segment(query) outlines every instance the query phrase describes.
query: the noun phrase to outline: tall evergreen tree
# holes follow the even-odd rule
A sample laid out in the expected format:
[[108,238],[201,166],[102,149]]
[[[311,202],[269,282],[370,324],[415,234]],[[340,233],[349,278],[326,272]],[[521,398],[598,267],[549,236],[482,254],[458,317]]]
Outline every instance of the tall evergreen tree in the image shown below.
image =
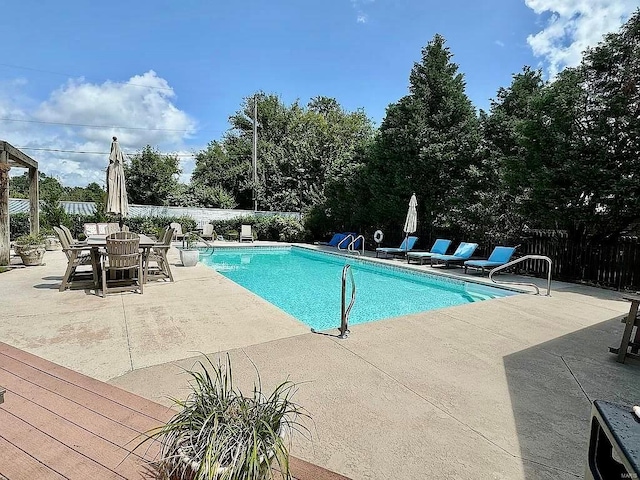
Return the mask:
[[466,95],[464,78],[452,60],[452,54],[441,35],[437,35],[423,48],[421,61],[414,64],[409,79],[409,94],[388,108],[380,129],[373,155],[367,166],[367,174],[370,186],[370,199],[367,209],[370,213],[368,222],[397,231],[401,228],[410,195],[415,192],[418,198],[419,227],[428,228],[432,225],[450,226],[456,210],[463,208],[461,201],[464,197],[467,173],[476,162],[479,139],[478,120],[472,103]]

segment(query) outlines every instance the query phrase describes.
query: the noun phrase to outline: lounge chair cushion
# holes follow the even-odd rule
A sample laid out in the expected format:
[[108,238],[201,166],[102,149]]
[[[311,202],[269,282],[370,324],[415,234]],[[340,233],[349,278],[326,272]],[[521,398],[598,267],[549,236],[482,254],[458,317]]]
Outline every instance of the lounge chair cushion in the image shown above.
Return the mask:
[[435,254],[445,254],[448,248],[451,243],[451,240],[443,239],[437,239],[434,243],[430,251],[426,252],[412,252],[408,253],[408,256],[418,258],[426,258],[430,257]]
[[489,258],[486,260],[471,260],[465,261],[464,265],[467,266],[484,268],[482,267],[494,267],[498,266],[503,265],[509,262],[515,251],[515,247],[509,247],[499,246],[495,247]]
[[336,233],[327,244],[329,246],[336,247],[340,241],[344,239],[347,236],[343,233]]
[[461,242],[454,254],[450,255],[442,255],[438,254],[431,257],[433,259],[440,260],[445,262],[460,261],[466,260],[470,258],[478,247],[478,243],[473,243]]
[[376,252],[389,253],[403,253],[412,250],[414,246],[418,239],[418,237],[410,236],[405,238],[401,244],[398,248],[380,247],[376,248]]

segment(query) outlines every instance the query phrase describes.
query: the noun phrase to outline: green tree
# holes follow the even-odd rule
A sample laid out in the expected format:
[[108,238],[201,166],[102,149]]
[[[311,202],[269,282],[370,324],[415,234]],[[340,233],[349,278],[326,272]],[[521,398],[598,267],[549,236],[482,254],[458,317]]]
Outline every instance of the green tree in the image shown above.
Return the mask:
[[452,60],[452,55],[442,36],[436,35],[422,51],[422,61],[415,63],[410,75],[409,94],[388,107],[370,158],[367,162],[365,172],[369,188],[368,201],[364,206],[368,213],[363,216],[371,227],[386,228],[397,233],[401,229],[410,196],[415,192],[418,199],[419,229],[431,226],[451,227],[457,217],[451,213],[463,208],[467,172],[478,162],[479,128],[475,111],[465,92],[464,78]]
[[130,161],[125,163],[125,173],[129,203],[148,205],[163,205],[167,203],[170,195],[177,187],[180,170],[178,157],[174,155],[165,155],[148,145],[140,153],[130,156]]

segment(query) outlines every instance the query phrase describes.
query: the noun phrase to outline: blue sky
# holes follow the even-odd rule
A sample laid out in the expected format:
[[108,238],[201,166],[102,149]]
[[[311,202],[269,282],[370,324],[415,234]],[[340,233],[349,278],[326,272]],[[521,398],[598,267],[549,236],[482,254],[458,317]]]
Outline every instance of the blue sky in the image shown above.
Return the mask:
[[228,127],[228,117],[238,109],[243,98],[259,90],[280,95],[287,104],[297,99],[304,103],[316,95],[335,97],[346,110],[361,108],[379,125],[388,104],[406,95],[409,73],[422,48],[437,32],[444,36],[467,83],[467,93],[477,108],[487,109],[498,88],[510,85],[511,75],[526,65],[543,68],[548,77],[579,61],[581,50],[600,41],[602,34],[616,29],[640,4],[640,0],[487,0],[481,1],[385,0],[326,0],[319,2],[287,0],[231,2],[147,0],[99,2],[68,0],[61,2],[25,0],[4,5],[0,54],[0,137],[38,160],[44,173],[58,177],[65,185],[85,185],[92,181],[103,182],[108,155],[49,151],[107,152],[111,135],[117,135],[125,152],[134,153],[146,144],[180,155],[186,181],[194,164],[189,155],[219,138]]

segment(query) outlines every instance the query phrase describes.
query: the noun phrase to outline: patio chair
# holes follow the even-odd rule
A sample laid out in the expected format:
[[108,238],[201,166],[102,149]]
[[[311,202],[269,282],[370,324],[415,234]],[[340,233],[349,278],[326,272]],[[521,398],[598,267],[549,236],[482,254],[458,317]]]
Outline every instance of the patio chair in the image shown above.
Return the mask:
[[239,237],[239,242],[241,242],[247,240],[253,242],[254,240],[252,230],[252,226],[250,225],[241,225],[241,229]]
[[[169,279],[170,282],[174,282],[169,263],[167,259],[167,253],[171,246],[171,242],[174,234],[173,228],[167,228],[164,233],[163,239],[155,245],[152,248],[147,259],[146,274],[145,283],[148,277],[160,279]],[[150,262],[154,262],[156,266],[152,267]]]
[[403,255],[409,251],[411,251],[415,245],[419,237],[410,236],[406,237],[398,248],[380,247],[376,248],[376,258],[381,253],[385,253],[385,257],[388,256]]
[[515,251],[516,247],[496,246],[487,260],[469,260],[464,262],[464,271],[466,274],[469,267],[474,268],[481,269],[484,275],[485,268],[494,268],[505,264],[509,262]]
[[436,239],[430,251],[426,252],[411,252],[407,253],[407,263],[411,263],[410,260],[418,260],[421,266],[425,259],[429,259],[432,255],[437,254],[445,254],[451,243],[451,240],[445,239]]
[[102,272],[102,297],[104,298],[107,294],[119,292],[136,290],[143,294],[143,274],[142,255],[139,248],[139,235],[129,232],[117,232],[107,236],[106,241],[105,253],[101,254],[100,261]]
[[86,237],[99,234],[98,228],[98,224],[96,223],[87,223],[83,224],[83,232]]
[[216,240],[217,236],[212,224],[208,223],[204,224],[201,235],[200,234],[201,238],[205,239]]
[[68,264],[59,289],[60,293],[73,286],[89,287],[94,285],[93,278],[93,269],[81,272],[77,272],[78,267],[83,266],[92,266],[90,247],[79,245],[72,245],[69,241],[65,232],[60,227],[53,227],[59,239],[65,254],[68,260]]
[[60,224],[59,228],[63,231],[66,236],[68,241],[71,246],[78,244],[86,244],[86,242],[85,241],[81,241],[73,238],[71,231],[65,226]]
[[452,255],[447,255],[437,254],[430,256],[430,265],[433,266],[435,260],[436,263],[441,262],[445,264],[445,267],[447,267],[452,263],[461,263],[469,259],[473,254],[478,247],[478,243],[473,243],[461,242],[457,249]]
[[174,230],[173,236],[173,240],[175,241],[179,240],[183,240],[185,235],[182,230],[181,224],[180,224],[176,222],[172,222],[168,227]]
[[336,247],[340,241],[344,239],[347,235],[344,233],[335,233],[332,237],[328,242],[316,242],[317,245]]

